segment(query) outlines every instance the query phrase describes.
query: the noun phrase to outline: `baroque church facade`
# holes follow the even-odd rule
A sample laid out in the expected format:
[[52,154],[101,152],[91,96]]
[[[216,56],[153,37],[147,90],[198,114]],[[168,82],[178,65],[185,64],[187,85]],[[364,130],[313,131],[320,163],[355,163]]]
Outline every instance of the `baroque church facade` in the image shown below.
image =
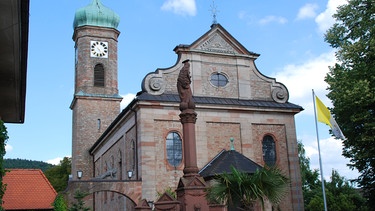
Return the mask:
[[195,128],[197,166],[201,171],[224,150],[230,150],[230,139],[234,140],[234,149],[260,166],[275,165],[291,180],[289,190],[280,206],[281,210],[303,210],[303,201],[294,116],[304,109],[288,101],[289,95],[287,88],[275,79],[264,75],[255,67],[255,61],[260,55],[248,50],[240,43],[220,24],[213,24],[210,29],[190,45],[178,45],[173,49],[178,56],[174,67],[159,69],[146,75],[141,83],[142,89],[128,106],[120,112],[120,103],[122,99],[118,91],[118,67],[117,45],[120,32],[116,29],[120,19],[117,14],[97,0],[93,0],[91,4],[76,11],[74,19],[75,65],[75,93],[70,107],[73,113],[72,156],[72,178],[69,182],[68,191],[71,197],[77,189],[89,193],[85,200],[86,204],[95,210],[133,210],[143,198],[150,202],[157,202],[159,195],[167,190],[175,190],[183,173],[185,159],[189,159],[189,155],[185,154],[183,129],[180,120],[180,100],[176,84],[184,60],[190,63],[191,86],[197,117]]

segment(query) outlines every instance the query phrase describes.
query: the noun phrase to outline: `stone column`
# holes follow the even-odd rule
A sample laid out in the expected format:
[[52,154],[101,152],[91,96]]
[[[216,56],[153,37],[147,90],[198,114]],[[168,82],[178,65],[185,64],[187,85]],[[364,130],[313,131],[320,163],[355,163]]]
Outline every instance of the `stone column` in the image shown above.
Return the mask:
[[184,162],[185,166],[183,171],[184,175],[180,180],[176,191],[177,193],[177,199],[181,205],[182,211],[208,211],[209,207],[206,199],[204,189],[205,191],[206,185],[204,179],[198,174],[199,170],[197,166],[196,140],[195,127],[197,115],[195,111],[195,105],[190,87],[191,79],[189,70],[190,66],[188,59],[183,62],[184,66],[180,71],[177,83],[177,87],[181,101],[180,104],[180,120],[182,124],[183,131],[184,155]]
[[185,166],[183,171],[184,173],[184,177],[193,176],[198,175],[199,170],[197,166],[196,144],[195,131],[195,124],[197,115],[195,111],[192,109],[186,109],[178,116],[180,116],[180,120],[182,124],[183,129],[183,133],[184,155],[184,162]]

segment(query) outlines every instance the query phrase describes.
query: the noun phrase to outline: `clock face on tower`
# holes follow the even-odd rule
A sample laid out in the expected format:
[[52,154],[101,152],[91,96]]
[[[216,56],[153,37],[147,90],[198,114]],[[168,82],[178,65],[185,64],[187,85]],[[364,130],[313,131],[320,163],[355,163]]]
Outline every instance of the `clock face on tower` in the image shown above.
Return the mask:
[[90,44],[90,55],[91,57],[108,58],[108,42],[96,41],[91,41]]

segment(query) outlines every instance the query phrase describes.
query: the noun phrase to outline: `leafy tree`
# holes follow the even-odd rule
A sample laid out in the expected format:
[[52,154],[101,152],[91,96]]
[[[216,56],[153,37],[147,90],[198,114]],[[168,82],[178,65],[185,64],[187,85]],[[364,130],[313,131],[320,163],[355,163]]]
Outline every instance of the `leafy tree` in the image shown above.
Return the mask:
[[300,140],[298,143],[298,152],[300,163],[301,174],[302,186],[303,191],[307,191],[315,189],[321,186],[321,184],[319,180],[319,170],[317,169],[311,170],[310,167],[310,158],[306,157],[306,152],[304,148],[304,146]]
[[[371,210],[366,206],[366,201],[364,197],[356,190],[350,182],[340,175],[336,170],[332,170],[331,178],[331,182],[325,182],[325,188],[327,203],[328,210],[343,211],[350,211],[354,210],[359,211],[367,211]],[[304,197],[306,193],[310,197],[306,200],[305,198],[305,211],[311,211],[324,210],[322,191],[321,187],[304,192]]]
[[336,207],[331,207],[331,210],[356,210],[358,211],[363,210],[367,210],[366,206],[365,205],[365,200],[358,192],[355,188],[354,188],[352,183],[341,176],[339,174],[336,170],[332,170],[331,179],[330,177],[331,180],[326,186],[329,192],[332,194],[333,198],[333,202],[335,202],[331,204],[336,204]]
[[67,186],[70,173],[71,173],[71,158],[65,157],[60,162],[60,164],[47,170],[46,170],[45,174],[51,184],[57,192],[60,192],[65,190]]
[[24,159],[22,159],[18,158],[14,159],[6,158],[8,159],[4,159],[4,168],[9,169],[40,169],[44,172],[48,169],[52,167],[54,167],[54,165],[41,161],[35,161]]
[[6,186],[7,185],[3,184],[3,177],[4,177],[6,172],[3,165],[3,158],[6,152],[5,150],[5,146],[7,139],[8,141],[7,129],[2,120],[0,118],[0,210],[3,210],[2,203],[3,205],[3,196],[5,192],[6,188]]
[[59,194],[58,194],[54,201],[53,205],[54,209],[54,211],[67,211],[68,209],[66,202],[63,195]]
[[230,206],[245,210],[251,210],[254,202],[259,199],[264,210],[264,201],[268,199],[272,204],[277,205],[283,198],[287,191],[288,185],[288,178],[282,174],[281,171],[274,167],[266,167],[260,170],[258,170],[252,175],[239,171],[232,166],[231,173],[225,173],[217,176],[213,185],[206,190],[207,194],[206,196],[208,201],[218,203],[226,204]]
[[[305,207],[310,203],[314,204],[314,207],[318,204],[324,205],[322,195],[321,182],[319,179],[319,170],[317,169],[311,170],[310,167],[310,160],[311,159],[306,156],[306,152],[304,148],[304,146],[301,141],[298,141],[298,154],[299,156],[301,173],[302,187],[303,194]],[[321,196],[317,198],[312,202],[313,198],[319,195]],[[319,200],[322,199],[321,201]]]
[[342,143],[344,144],[343,155],[350,159],[350,167],[359,171],[360,175],[356,180],[364,190],[365,195],[372,207],[375,207],[375,123],[375,17],[375,2],[372,0],[348,0],[348,3],[338,8],[337,13],[333,16],[337,22],[326,32],[325,39],[336,51],[336,55],[338,63],[331,67],[325,79],[329,86],[329,92],[327,96],[331,99],[334,107],[331,110],[347,139]]
[[[328,210],[343,211],[349,211],[353,210],[360,211],[368,211],[369,209],[366,205],[366,201],[360,193],[354,188],[353,184],[340,175],[336,170],[332,170],[331,179],[330,183],[325,181],[325,188]],[[319,174],[318,170],[310,170],[309,157],[306,157],[304,147],[302,143],[298,141],[298,146],[301,169],[301,173],[303,184],[303,192],[305,208],[306,211],[315,211],[324,210],[324,206],[321,183],[318,178],[319,178]]]

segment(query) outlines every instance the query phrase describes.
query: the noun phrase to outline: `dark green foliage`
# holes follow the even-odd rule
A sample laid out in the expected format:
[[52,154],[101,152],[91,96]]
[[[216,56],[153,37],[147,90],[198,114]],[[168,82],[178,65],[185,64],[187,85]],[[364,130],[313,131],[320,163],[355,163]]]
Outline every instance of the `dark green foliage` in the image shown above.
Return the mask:
[[[336,170],[332,170],[331,181],[329,182],[325,182],[325,189],[327,202],[327,206],[328,210],[343,211],[350,211],[354,210],[359,211],[367,211],[371,210],[366,206],[366,201],[364,197],[354,188],[352,184],[343,177],[340,176]],[[304,191],[305,203],[305,210],[308,211],[324,210],[324,206],[322,192],[322,188],[318,187],[309,191]]]
[[61,160],[59,165],[53,167],[46,170],[45,174],[51,184],[57,192],[60,192],[65,190],[67,186],[68,182],[69,176],[71,173],[71,158],[65,157]]
[[[325,182],[325,189],[327,202],[327,206],[328,210],[343,211],[350,211],[354,210],[359,211],[370,211],[366,205],[366,200],[353,185],[347,180],[339,175],[339,174],[336,170],[332,170],[331,181],[329,182]],[[306,157],[304,148],[302,143],[298,141],[298,146],[301,169],[301,174],[303,185],[303,191],[305,210],[310,211],[324,210],[324,204],[323,199],[321,182],[319,179],[319,171],[315,169],[316,170],[311,170],[310,167],[309,158]]]
[[3,177],[4,177],[6,172],[4,166],[4,162],[3,158],[6,152],[5,150],[5,146],[7,139],[8,141],[7,129],[5,126],[3,121],[1,119],[0,121],[0,210],[3,210],[2,203],[3,205],[3,196],[5,192],[6,188],[6,186],[7,185],[3,184]]
[[332,101],[334,107],[331,110],[334,115],[336,120],[347,139],[342,143],[344,144],[343,155],[350,159],[350,167],[359,171],[360,175],[356,182],[362,187],[371,207],[375,207],[375,134],[375,29],[375,4],[374,0],[349,0],[347,5],[341,6],[335,15],[336,23],[327,32],[325,39],[331,46],[336,49],[336,56],[338,61],[330,70],[325,79],[329,86],[329,94],[327,95]]
[[53,205],[54,209],[54,211],[67,211],[68,209],[67,204],[65,200],[63,195],[59,194],[58,194],[54,201]]
[[74,197],[77,201],[77,202],[72,204],[72,206],[67,210],[72,211],[88,211],[91,209],[87,207],[86,207],[83,199],[90,194],[83,192],[79,190],[78,189],[75,193]]
[[226,204],[237,209],[250,210],[255,200],[259,200],[264,208],[264,202],[267,198],[273,205],[277,205],[283,198],[287,191],[289,185],[287,177],[282,174],[281,171],[274,167],[265,167],[251,175],[243,172],[240,172],[234,168],[232,168],[231,173],[226,173],[217,176],[213,185],[207,189],[207,200],[212,203]]
[[54,165],[41,161],[34,161],[25,159],[21,159],[17,158],[18,159],[4,159],[4,168],[9,169],[40,169],[44,172],[48,169],[54,166]]

